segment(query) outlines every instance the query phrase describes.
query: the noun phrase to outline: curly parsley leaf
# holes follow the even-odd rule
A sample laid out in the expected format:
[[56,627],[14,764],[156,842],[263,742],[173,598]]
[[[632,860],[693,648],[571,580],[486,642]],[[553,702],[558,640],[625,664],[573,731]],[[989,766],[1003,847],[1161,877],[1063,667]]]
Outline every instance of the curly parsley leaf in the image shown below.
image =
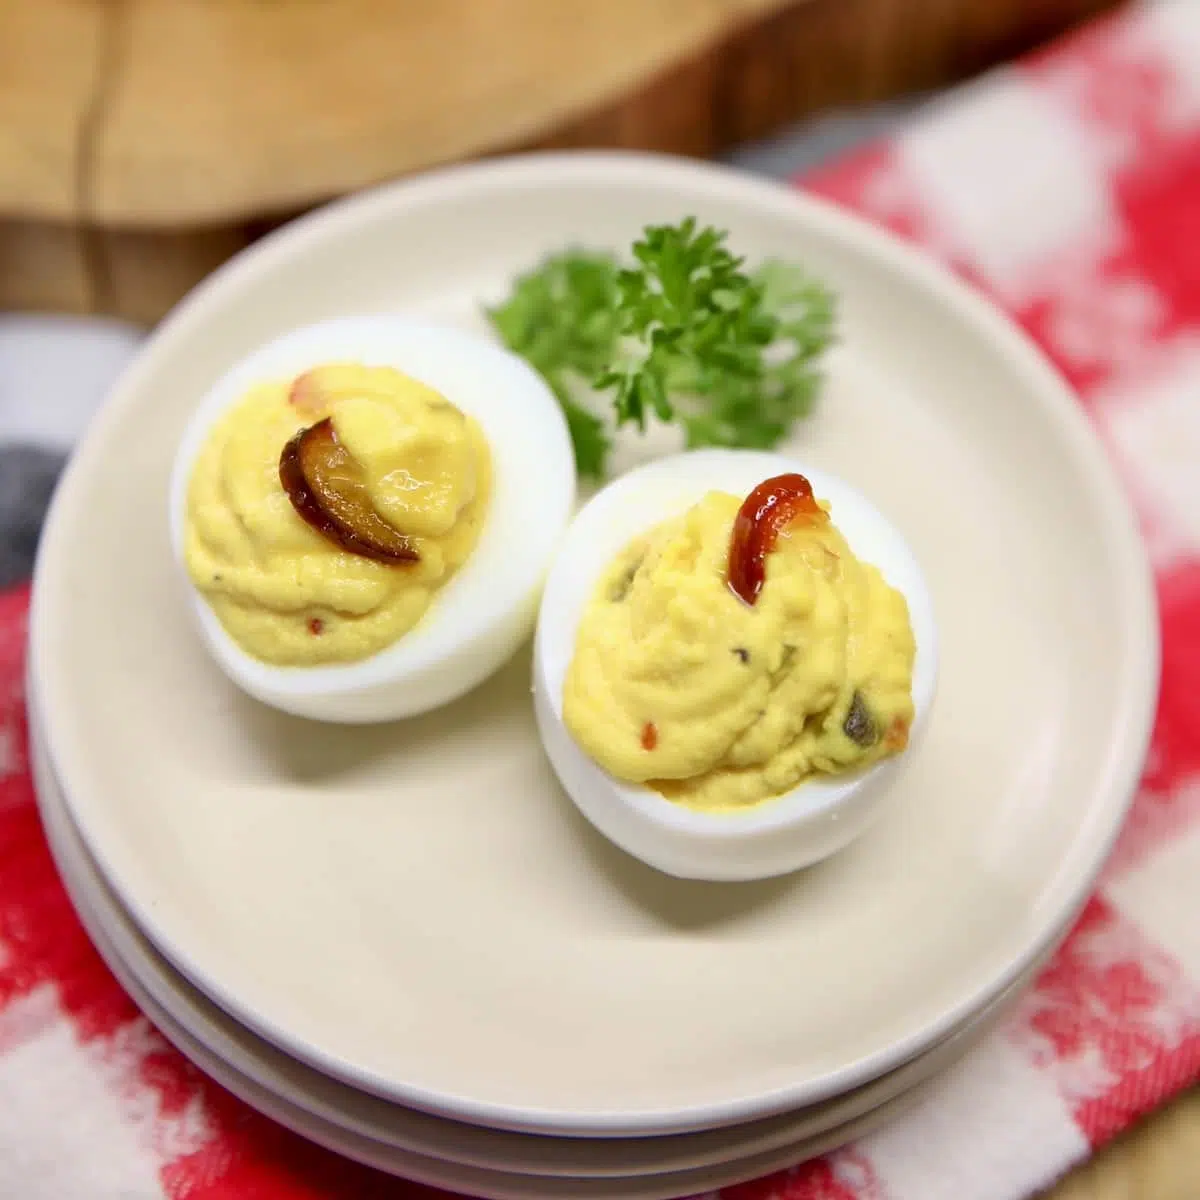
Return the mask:
[[615,427],[631,423],[644,430],[648,416],[682,425],[687,446],[774,447],[812,406],[819,383],[816,361],[834,338],[835,306],[831,292],[796,266],[771,261],[752,273],[725,246],[725,234],[688,218],[678,225],[649,226],[633,247],[633,265],[622,269],[609,255],[579,250],[564,251],[517,279],[508,298],[487,313],[504,342],[541,372],[564,408],[582,475],[602,475],[612,441],[605,420],[582,401],[581,388],[610,396]]
[[486,315],[506,345],[524,358],[542,375],[564,409],[580,473],[586,476],[602,476],[612,439],[602,419],[583,404],[579,396],[610,363],[618,339],[617,264],[610,255],[573,249],[545,260],[540,266],[516,279],[505,302],[486,310]]

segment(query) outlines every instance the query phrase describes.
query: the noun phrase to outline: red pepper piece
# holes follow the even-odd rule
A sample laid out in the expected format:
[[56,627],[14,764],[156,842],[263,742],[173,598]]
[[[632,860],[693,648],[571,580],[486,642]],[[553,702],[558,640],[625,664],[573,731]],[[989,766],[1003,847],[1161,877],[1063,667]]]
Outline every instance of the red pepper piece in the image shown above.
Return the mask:
[[776,476],[764,481],[751,491],[740,508],[733,526],[727,569],[727,582],[732,591],[750,606],[756,602],[764,582],[766,557],[774,547],[781,531],[798,518],[825,519],[826,514],[816,501],[809,481],[798,472]]
[[331,419],[325,418],[295,435],[284,447],[279,461],[279,480],[298,515],[331,542],[348,552],[385,563],[417,562],[420,556],[408,538],[389,525],[374,509],[363,482],[360,469],[338,440]]

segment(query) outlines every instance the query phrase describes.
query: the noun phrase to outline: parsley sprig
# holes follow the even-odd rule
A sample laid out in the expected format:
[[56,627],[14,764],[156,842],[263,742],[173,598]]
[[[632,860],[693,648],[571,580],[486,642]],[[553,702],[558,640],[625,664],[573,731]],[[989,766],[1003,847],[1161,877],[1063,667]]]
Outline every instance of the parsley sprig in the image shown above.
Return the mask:
[[602,476],[612,441],[609,423],[596,410],[595,397],[608,395],[615,428],[630,423],[644,430],[648,416],[682,425],[687,446],[774,447],[813,404],[820,381],[816,362],[834,338],[835,306],[831,292],[795,265],[771,261],[751,272],[725,247],[726,234],[687,218],[678,225],[649,226],[632,248],[634,264],[623,268],[611,255],[570,248],[517,279],[506,301],[488,310],[489,319],[505,343],[542,374],[565,410],[581,475]]

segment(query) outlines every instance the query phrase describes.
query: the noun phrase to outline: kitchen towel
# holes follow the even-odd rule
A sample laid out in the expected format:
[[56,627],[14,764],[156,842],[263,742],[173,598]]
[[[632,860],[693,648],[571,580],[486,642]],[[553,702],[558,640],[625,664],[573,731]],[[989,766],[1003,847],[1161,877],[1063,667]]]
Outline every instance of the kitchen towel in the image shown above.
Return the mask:
[[[1125,1127],[1200,1077],[1200,418],[1200,3],[1180,0],[1126,9],[1022,61],[939,98],[895,135],[809,174],[802,185],[866,215],[927,248],[991,295],[1044,346],[1077,390],[1135,500],[1156,568],[1164,642],[1163,682],[1153,745],[1134,809],[1097,891],[1068,939],[1001,1029],[949,1074],[921,1106],[863,1141],[778,1175],[724,1190],[724,1200],[1018,1200],[1048,1183]],[[0,595],[0,1196],[29,1200],[332,1200],[433,1195],[321,1151],[245,1107],[190,1066],[155,1033],[100,963],[72,913],[42,839],[27,766],[22,678],[27,591],[19,586]]]

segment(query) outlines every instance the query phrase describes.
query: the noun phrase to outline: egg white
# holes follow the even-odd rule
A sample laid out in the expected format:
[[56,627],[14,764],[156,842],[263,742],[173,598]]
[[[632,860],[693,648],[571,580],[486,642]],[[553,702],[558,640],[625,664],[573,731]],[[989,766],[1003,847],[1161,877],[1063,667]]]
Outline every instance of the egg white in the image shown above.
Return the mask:
[[905,595],[916,642],[913,682],[915,714],[909,746],[925,723],[934,698],[937,670],[937,634],[932,601],[918,563],[901,534],[864,497],[837,478],[785,456],[766,452],[716,449],[682,453],[643,466],[609,484],[586,504],[568,530],[543,592],[535,641],[534,681],[535,709],[543,745],[565,791],[592,825],[628,852],[669,874],[698,879],[750,879],[779,874],[807,865],[840,849],[865,829],[883,793],[880,785],[907,759],[904,753],[850,775],[813,779],[784,795],[739,812],[705,813],[673,803],[651,789],[617,780],[581,750],[563,724],[563,688],[583,611],[608,564],[631,540],[663,520],[686,510],[712,489],[744,496],[765,479],[797,470],[810,480],[816,496],[832,504],[831,515],[857,556],[877,566],[889,584]]
[[[170,529],[174,555],[183,574],[202,638],[222,669],[236,684],[261,701],[296,715],[334,722],[359,723],[413,716],[458,698],[501,666],[533,629],[541,585],[575,507],[576,473],[570,436],[559,405],[540,376],[519,357],[477,336],[395,315],[381,314],[340,318],[293,330],[257,349],[222,376],[201,401],[181,441],[170,485]],[[263,663],[240,649],[188,577],[184,563],[187,490],[195,460],[216,420],[254,385],[269,379],[288,379],[312,367],[337,360],[393,367],[432,387],[480,423],[492,454],[493,484],[488,513],[475,550],[435,598],[421,621],[392,645],[357,663],[312,667],[282,667]]]

